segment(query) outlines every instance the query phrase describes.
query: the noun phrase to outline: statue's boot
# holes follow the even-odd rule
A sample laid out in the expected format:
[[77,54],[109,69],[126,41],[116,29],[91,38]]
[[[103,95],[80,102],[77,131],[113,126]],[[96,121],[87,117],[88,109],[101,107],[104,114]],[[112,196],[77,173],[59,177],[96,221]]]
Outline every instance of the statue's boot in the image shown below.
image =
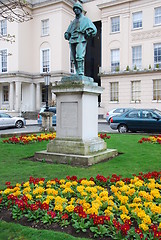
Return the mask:
[[84,75],[84,61],[77,61],[77,67],[76,71],[77,69],[77,74],[80,75]]

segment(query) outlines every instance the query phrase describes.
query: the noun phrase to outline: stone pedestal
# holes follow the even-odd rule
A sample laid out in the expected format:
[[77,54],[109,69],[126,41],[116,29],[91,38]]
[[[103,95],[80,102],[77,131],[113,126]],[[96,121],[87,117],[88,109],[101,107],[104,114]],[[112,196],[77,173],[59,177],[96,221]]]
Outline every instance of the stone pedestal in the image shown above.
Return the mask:
[[46,131],[49,132],[54,131],[54,128],[52,126],[52,119],[53,113],[51,112],[44,112],[40,113],[42,117],[42,126],[40,130],[42,131]]
[[117,151],[115,149],[111,150],[107,150],[106,143],[100,138],[98,138],[98,95],[102,93],[103,89],[94,82],[92,78],[81,76],[74,75],[71,77],[65,77],[53,87],[53,91],[56,95],[57,103],[57,115],[56,138],[48,144],[47,151],[43,151],[35,154],[35,157],[40,160],[45,158],[47,160],[59,163],[69,163],[72,165],[87,166],[107,159],[117,155]]

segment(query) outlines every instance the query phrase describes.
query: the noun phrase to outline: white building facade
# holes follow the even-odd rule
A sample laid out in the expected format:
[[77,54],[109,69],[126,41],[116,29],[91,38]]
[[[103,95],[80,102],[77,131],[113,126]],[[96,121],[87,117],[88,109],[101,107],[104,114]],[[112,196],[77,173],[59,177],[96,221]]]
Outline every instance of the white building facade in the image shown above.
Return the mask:
[[[86,15],[94,22],[101,22],[101,65],[98,72],[101,80],[101,86],[105,88],[101,98],[101,106],[100,110],[104,115],[109,110],[116,107],[157,108],[161,110],[161,4],[160,0],[95,0],[82,3]],[[1,35],[11,34],[15,36],[15,42],[11,43],[0,40],[0,109],[6,109],[12,112],[38,112],[45,103],[44,72],[50,72],[51,76],[49,90],[49,103],[52,104],[55,100],[55,96],[51,93],[51,89],[56,81],[60,81],[62,76],[70,74],[71,70],[70,59],[70,54],[68,42],[64,38],[64,34],[70,22],[74,18],[74,14],[72,10],[73,2],[68,0],[60,1],[32,0],[29,9],[33,19],[24,23],[9,22],[0,18]]]

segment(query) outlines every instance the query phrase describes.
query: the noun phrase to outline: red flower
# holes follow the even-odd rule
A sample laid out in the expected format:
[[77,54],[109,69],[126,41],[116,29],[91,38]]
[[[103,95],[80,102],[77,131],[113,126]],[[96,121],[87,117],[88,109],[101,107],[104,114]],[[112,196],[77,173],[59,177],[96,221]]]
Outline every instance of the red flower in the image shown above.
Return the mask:
[[51,216],[52,219],[56,217],[56,213],[52,211],[48,211],[47,214]]
[[6,182],[5,185],[9,186],[11,183],[12,182]]
[[64,215],[62,215],[61,219],[63,220],[67,220],[69,216],[68,215],[66,212]]

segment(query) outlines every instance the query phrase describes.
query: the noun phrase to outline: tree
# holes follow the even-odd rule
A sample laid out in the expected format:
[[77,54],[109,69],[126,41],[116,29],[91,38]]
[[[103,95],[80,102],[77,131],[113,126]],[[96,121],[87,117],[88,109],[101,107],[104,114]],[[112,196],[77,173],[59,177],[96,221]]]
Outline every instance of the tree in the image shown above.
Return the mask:
[[[4,20],[5,19],[10,22],[15,22],[13,21],[20,23],[31,20],[32,19],[31,15],[28,11],[27,8],[29,4],[24,0],[0,0],[0,18],[1,16]],[[10,35],[11,34],[5,35],[3,35],[1,31],[0,34],[0,40],[10,41],[11,43],[14,42],[14,36]]]

